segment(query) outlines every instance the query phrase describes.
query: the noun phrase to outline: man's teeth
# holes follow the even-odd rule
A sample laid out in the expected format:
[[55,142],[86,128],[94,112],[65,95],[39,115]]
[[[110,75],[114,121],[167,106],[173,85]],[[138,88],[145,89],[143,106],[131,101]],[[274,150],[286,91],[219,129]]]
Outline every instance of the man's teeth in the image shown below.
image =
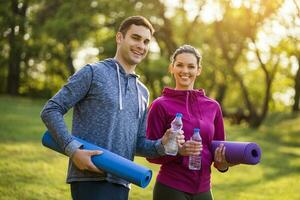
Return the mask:
[[132,52],[138,55],[142,55],[142,53],[135,51]]

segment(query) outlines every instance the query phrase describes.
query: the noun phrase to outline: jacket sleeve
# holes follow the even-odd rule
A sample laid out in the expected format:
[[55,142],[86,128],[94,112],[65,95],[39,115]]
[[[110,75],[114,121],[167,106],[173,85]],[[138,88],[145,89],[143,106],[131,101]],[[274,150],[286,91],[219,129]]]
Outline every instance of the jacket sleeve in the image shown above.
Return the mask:
[[144,115],[142,121],[140,124],[139,130],[137,138],[136,151],[135,155],[144,157],[155,158],[160,156],[165,155],[163,146],[161,142],[161,139],[153,140],[147,139],[146,136],[146,129],[147,113],[145,110]]
[[224,122],[221,108],[219,104],[218,105],[215,118],[214,122],[215,130],[214,136],[213,140],[224,140],[226,139],[225,135],[224,126]]
[[67,127],[65,123],[63,115],[79,101],[84,98],[90,89],[93,73],[91,66],[87,65],[73,75],[69,78],[67,83],[47,102],[41,112],[41,117],[46,126],[52,135],[59,145],[65,152],[70,158],[73,154],[82,144],[73,139],[72,135],[68,131]]
[[[159,101],[154,101],[150,107],[149,109],[148,116],[147,125],[147,129],[146,134],[147,132],[147,138],[154,140],[161,138],[164,134],[165,132],[170,126],[167,121],[167,115],[161,104],[159,104]],[[170,156],[166,155],[158,158],[147,158],[148,161],[152,163],[160,164],[164,164],[178,159],[182,160],[182,156],[179,155],[175,156]]]

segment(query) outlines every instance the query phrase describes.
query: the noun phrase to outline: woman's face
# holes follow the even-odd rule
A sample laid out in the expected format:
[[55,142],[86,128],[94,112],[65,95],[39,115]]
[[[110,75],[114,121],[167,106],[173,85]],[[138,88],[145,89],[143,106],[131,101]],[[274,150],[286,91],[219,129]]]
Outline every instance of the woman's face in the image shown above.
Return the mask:
[[190,53],[181,53],[176,56],[173,64],[170,65],[170,71],[174,76],[176,84],[176,85],[175,89],[180,90],[192,90],[194,87],[194,83],[196,79],[196,77],[200,75],[201,71],[201,70],[197,63],[197,59],[194,54]]

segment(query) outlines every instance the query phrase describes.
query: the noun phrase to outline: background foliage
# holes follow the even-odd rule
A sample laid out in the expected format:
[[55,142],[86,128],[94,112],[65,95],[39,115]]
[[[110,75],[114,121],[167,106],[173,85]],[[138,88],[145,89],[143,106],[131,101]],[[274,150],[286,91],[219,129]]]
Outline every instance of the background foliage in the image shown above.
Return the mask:
[[134,0],[126,1],[90,0],[84,1],[74,0],[66,2],[59,0],[48,1],[24,0],[10,0],[0,2],[0,48],[0,93],[49,98],[64,84],[70,75],[87,63],[114,56],[116,46],[114,38],[118,26],[125,17],[132,15],[144,15],[152,22],[156,30],[150,53],[146,61],[139,65],[137,71],[141,76],[142,81],[147,85],[150,91],[152,100],[159,96],[164,86],[173,86],[173,82],[167,70],[170,55],[179,46],[185,43],[191,44],[198,48],[203,56],[203,72],[196,84],[197,88],[205,88],[208,96],[214,98],[222,105],[225,116],[235,123],[245,122],[252,127],[259,127],[269,112],[286,110],[299,111],[300,83],[300,35],[300,3],[295,0],[249,0],[245,1],[235,0],[180,0],[174,1],[152,0]]

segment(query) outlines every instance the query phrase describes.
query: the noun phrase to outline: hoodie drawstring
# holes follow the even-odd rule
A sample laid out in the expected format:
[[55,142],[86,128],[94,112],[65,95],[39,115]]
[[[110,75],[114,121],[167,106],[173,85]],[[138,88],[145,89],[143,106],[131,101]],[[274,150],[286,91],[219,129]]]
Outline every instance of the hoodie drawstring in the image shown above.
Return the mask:
[[[138,81],[136,77],[135,79],[135,83],[137,91],[138,105],[138,118],[140,119],[142,117],[143,107],[142,96],[140,90],[138,86]],[[120,68],[117,62],[115,62],[117,69],[118,84],[119,94],[119,109],[122,110],[123,110],[123,106],[122,93],[121,83],[120,76]]]
[[200,107],[201,106],[197,104],[196,106],[192,104],[194,103],[192,102],[197,102],[197,95],[192,92],[188,91],[187,90],[186,101],[186,108],[188,115],[189,120],[190,118],[190,110],[191,108],[191,112],[194,113],[194,109],[196,109],[196,112],[200,114],[200,118],[202,121],[202,112]]
[[140,120],[142,113],[141,115],[142,109],[142,107],[141,109],[142,105],[142,101],[141,97],[142,99],[138,85],[137,79],[136,77],[135,82],[137,91],[138,101],[138,117]]
[[190,119],[189,105],[189,92],[188,91],[186,97],[186,101],[185,105],[186,103],[186,108],[188,115],[188,119]]
[[118,84],[119,94],[119,109],[122,110],[123,110],[122,99],[122,94],[121,85],[120,78],[119,65],[115,62],[117,69]]

